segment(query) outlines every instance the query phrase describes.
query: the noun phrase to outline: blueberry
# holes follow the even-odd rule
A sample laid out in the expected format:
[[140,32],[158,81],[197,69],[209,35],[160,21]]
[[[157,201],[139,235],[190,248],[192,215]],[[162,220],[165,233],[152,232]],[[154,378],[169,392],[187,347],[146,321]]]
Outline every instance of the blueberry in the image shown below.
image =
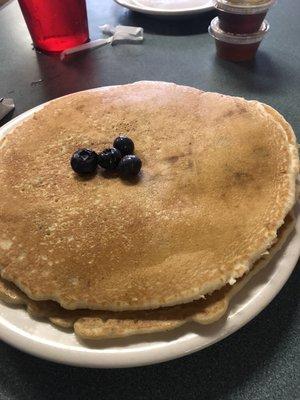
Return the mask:
[[129,137],[125,136],[120,136],[116,138],[113,143],[113,146],[121,152],[122,156],[128,155],[129,154],[133,154],[134,150],[134,143]]
[[120,175],[123,179],[129,179],[135,176],[140,172],[142,165],[140,158],[134,155],[125,155],[121,160],[118,166],[118,171]]
[[98,161],[98,157],[97,153],[89,149],[84,148],[82,149],[78,149],[72,156],[70,162],[71,162],[71,166],[74,171],[79,174],[89,174],[95,172],[97,165]]
[[103,168],[109,171],[112,171],[116,169],[122,157],[122,156],[119,150],[115,148],[110,148],[106,149],[98,155],[98,164]]

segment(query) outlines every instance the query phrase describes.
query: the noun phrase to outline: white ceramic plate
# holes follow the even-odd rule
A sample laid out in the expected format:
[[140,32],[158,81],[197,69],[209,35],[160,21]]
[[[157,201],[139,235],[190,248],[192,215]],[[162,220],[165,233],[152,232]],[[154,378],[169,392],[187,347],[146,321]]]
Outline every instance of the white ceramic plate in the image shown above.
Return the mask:
[[[183,356],[205,348],[235,332],[253,318],[266,307],[280,290],[294,269],[300,254],[300,213],[298,208],[296,230],[279,254],[275,257],[267,268],[252,279],[240,293],[232,300],[231,305],[226,317],[214,324],[207,326],[202,326],[192,323],[170,332],[136,336],[120,339],[100,341],[88,345],[78,341],[74,334],[60,330],[46,322],[34,320],[22,309],[10,307],[0,303],[0,338],[19,349],[39,357],[62,363],[80,366],[110,368],[140,366],[169,360]],[[39,106],[13,119],[0,129],[0,137],[6,134],[15,126],[43,106]]]
[[146,14],[166,16],[179,16],[197,14],[209,11],[214,8],[213,4],[213,0],[115,0],[115,2],[131,10]]

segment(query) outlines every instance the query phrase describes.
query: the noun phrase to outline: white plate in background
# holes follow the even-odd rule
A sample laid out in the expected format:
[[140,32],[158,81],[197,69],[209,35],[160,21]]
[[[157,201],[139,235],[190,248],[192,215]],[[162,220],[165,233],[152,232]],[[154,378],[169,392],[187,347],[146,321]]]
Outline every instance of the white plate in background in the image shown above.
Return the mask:
[[129,9],[135,11],[142,13],[153,15],[170,16],[179,16],[197,14],[209,11],[214,8],[213,4],[213,0],[115,0],[116,3]]

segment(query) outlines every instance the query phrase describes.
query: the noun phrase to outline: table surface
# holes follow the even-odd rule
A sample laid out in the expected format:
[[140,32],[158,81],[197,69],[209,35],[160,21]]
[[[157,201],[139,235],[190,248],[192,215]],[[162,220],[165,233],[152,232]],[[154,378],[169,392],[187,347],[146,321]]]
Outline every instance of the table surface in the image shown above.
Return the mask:
[[[99,37],[98,26],[104,23],[143,26],[145,31],[145,42],[141,45],[118,45],[95,50],[62,64],[58,57],[41,54],[32,50],[31,41],[16,0],[0,9],[0,96],[13,97],[16,105],[14,116],[48,100],[80,90],[101,86],[126,83],[141,80],[164,80],[262,101],[271,105],[282,113],[293,126],[300,140],[299,106],[300,102],[300,23],[300,0],[280,0],[267,16],[272,28],[262,44],[255,61],[239,64],[230,63],[216,58],[213,40],[207,35],[207,27],[214,13],[210,13],[190,19],[156,19],[129,12],[111,1],[88,0],[90,35],[92,39]],[[187,357],[159,365],[123,370],[90,370],[54,364],[22,353],[4,343],[0,343],[0,399],[64,399],[68,396],[73,399],[117,399],[231,399],[300,399],[300,313],[299,300],[300,274],[297,268],[286,285],[272,303],[255,319],[236,333],[216,345]]]

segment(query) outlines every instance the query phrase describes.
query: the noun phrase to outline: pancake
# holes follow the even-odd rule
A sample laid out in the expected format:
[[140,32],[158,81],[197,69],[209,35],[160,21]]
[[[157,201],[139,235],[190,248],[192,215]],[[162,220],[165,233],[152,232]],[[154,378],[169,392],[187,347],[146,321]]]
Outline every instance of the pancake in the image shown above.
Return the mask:
[[[273,244],[278,230],[295,201],[295,181],[298,170],[298,156],[294,134],[290,126],[275,110],[256,102],[162,82],[140,82],[135,84],[104,88],[75,94],[51,102],[6,136],[1,142],[0,155],[0,276],[16,285],[33,300],[54,300],[67,309],[85,308],[118,311],[156,308],[191,302],[222,287],[247,273],[256,260]],[[137,153],[143,161],[142,175],[137,182],[130,183],[98,174],[89,180],[78,178],[70,168],[70,156],[78,147],[90,147],[99,151],[108,146],[118,134],[126,134],[134,140]]]
[[117,312],[82,310],[65,310],[56,303],[51,301],[33,301],[11,283],[0,279],[0,299],[9,304],[24,305],[30,315],[36,318],[46,318],[58,327],[74,329],[77,336],[83,339],[92,340],[115,338],[148,333],[171,330],[183,325],[189,321],[193,321],[199,324],[210,324],[220,319],[227,311],[230,299],[246,285],[252,277],[268,264],[271,259],[282,246],[294,228],[294,218],[288,214],[284,224],[279,230],[276,242],[264,256],[257,261],[249,273],[240,279],[233,285],[228,285],[204,299],[181,305],[145,311],[129,311]]

